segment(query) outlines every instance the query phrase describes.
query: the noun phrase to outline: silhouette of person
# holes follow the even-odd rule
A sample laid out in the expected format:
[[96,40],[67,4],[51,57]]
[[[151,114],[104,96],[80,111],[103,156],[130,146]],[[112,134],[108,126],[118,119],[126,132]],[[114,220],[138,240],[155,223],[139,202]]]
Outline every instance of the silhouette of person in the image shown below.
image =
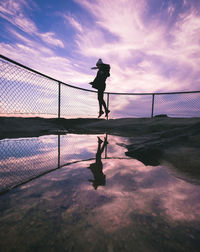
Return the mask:
[[105,113],[106,118],[107,117],[110,110],[109,111],[104,100],[104,93],[106,86],[106,80],[110,75],[110,65],[108,64],[104,64],[102,60],[103,59],[99,59],[96,64],[96,67],[92,67],[91,69],[98,69],[97,75],[96,76],[93,82],[91,82],[89,83],[93,86],[92,87],[98,90],[98,94],[99,110],[99,114],[98,118],[101,117],[104,113],[102,108],[104,107]]
[[[87,181],[92,182],[92,184],[95,190],[99,187],[97,186],[104,186],[106,183],[106,177],[102,170],[103,170],[103,165],[101,160],[101,156],[104,150],[106,145],[108,144],[107,140],[107,136],[106,136],[103,141],[98,137],[98,146],[96,154],[96,162],[89,165],[88,169],[90,169],[93,174],[94,180],[90,179]],[[103,143],[103,146],[102,144]]]

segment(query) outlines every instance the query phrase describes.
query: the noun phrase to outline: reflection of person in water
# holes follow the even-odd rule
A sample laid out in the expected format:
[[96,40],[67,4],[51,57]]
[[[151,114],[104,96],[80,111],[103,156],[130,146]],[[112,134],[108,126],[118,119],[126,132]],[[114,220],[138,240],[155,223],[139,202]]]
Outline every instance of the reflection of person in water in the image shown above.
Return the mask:
[[[93,180],[88,180],[93,183],[93,186],[95,189],[96,190],[98,186],[104,186],[106,183],[106,177],[102,170],[103,170],[103,165],[101,159],[101,154],[102,154],[104,150],[106,145],[108,144],[107,140],[107,136],[106,136],[103,141],[98,137],[98,147],[96,155],[96,162],[89,165],[91,166],[87,167],[90,169],[93,174],[94,178]],[[102,144],[103,143],[103,146]]]

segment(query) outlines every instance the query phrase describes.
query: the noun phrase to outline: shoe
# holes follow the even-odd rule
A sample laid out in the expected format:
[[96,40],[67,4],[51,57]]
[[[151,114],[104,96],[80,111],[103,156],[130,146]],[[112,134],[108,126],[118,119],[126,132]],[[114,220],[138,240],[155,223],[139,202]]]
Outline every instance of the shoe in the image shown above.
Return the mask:
[[108,115],[109,112],[110,114],[110,110],[107,110],[105,113],[105,117],[109,116]]
[[100,137],[96,137],[98,138],[98,143],[102,143],[103,142]]
[[99,114],[98,118],[102,117],[100,116],[104,114],[104,112],[102,111],[100,111]]

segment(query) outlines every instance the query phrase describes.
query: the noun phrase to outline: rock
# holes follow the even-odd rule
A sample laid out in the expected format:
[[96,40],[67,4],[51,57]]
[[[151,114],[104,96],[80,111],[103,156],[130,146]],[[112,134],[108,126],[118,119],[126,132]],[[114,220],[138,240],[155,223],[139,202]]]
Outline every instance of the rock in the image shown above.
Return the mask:
[[167,114],[158,114],[160,115],[156,115],[153,117],[166,118],[168,117]]

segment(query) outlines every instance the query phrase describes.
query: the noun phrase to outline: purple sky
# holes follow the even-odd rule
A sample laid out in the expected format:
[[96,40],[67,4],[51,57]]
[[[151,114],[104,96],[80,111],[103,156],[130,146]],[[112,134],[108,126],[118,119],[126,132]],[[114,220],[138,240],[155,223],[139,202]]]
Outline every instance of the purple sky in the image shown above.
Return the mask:
[[90,69],[96,62],[100,58],[111,65],[111,76],[107,82],[107,91],[120,92],[154,92],[199,90],[200,84],[200,0],[109,0],[61,0],[57,1],[51,0],[44,1],[38,0],[0,0],[0,53],[10,58],[60,80],[79,87],[90,88],[89,82],[93,80],[96,72]]

